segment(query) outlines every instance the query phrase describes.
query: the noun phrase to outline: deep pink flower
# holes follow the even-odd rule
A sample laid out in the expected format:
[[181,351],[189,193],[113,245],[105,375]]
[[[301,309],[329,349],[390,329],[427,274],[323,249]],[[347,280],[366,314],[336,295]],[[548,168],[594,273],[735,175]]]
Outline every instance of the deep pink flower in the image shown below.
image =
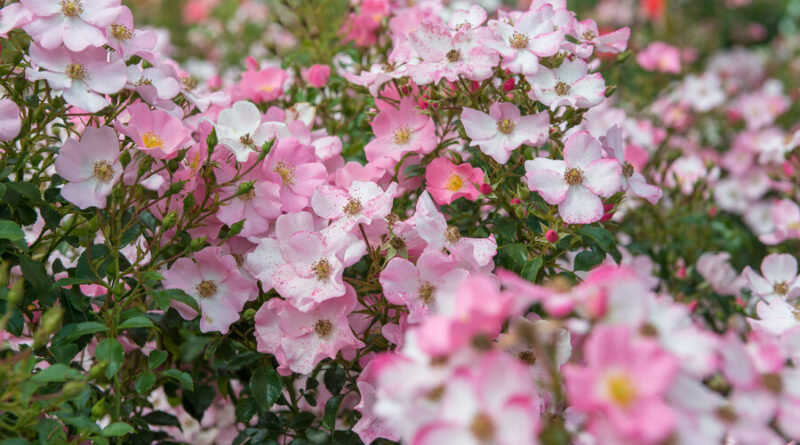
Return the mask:
[[0,99],[0,141],[11,141],[17,137],[21,129],[21,124],[20,109],[13,100],[2,98],[4,99]]
[[436,147],[435,126],[433,121],[430,117],[418,112],[413,98],[407,97],[401,100],[398,110],[387,106],[376,116],[371,125],[376,138],[368,143],[364,148],[367,160],[371,162],[380,161],[387,164],[384,168],[392,166],[401,160],[406,153],[415,152],[421,154],[428,154]]
[[643,50],[637,54],[636,59],[637,63],[643,68],[648,71],[657,71],[667,73],[678,74],[681,70],[681,58],[679,49],[663,42],[652,42]]
[[427,189],[431,194],[436,202],[441,205],[446,205],[461,197],[471,201],[476,200],[480,194],[478,187],[483,186],[484,172],[479,168],[473,167],[468,163],[456,165],[446,158],[436,158],[427,166],[425,178],[427,185]]
[[126,125],[120,127],[120,132],[130,137],[141,151],[159,159],[170,159],[176,157],[178,150],[184,148],[191,140],[191,131],[183,125],[182,121],[160,110],[151,110],[149,106],[143,103],[132,104],[127,109],[131,115]]
[[[280,208],[281,204],[280,189],[278,185],[266,179],[265,175],[256,167],[237,182],[220,189],[220,198],[226,200],[216,213],[217,218],[223,223],[229,226],[243,220],[244,224],[239,235],[246,237],[265,235],[270,227],[270,222],[281,215]],[[226,183],[232,181],[239,172],[233,165],[221,162],[215,172],[218,183]],[[248,193],[237,195],[240,186],[246,181],[253,181],[252,189]],[[242,165],[242,171],[246,171],[258,160],[254,159]]]
[[606,88],[605,83],[600,73],[588,74],[588,66],[582,59],[576,59],[572,61],[566,60],[557,68],[552,69],[541,67],[535,75],[528,77],[529,82],[533,87],[530,95],[553,110],[562,105],[573,108],[590,108],[599,104],[605,99],[604,95]]
[[600,220],[604,213],[601,197],[609,197],[618,191],[622,184],[622,170],[617,160],[602,158],[601,144],[587,132],[577,132],[568,138],[563,149],[564,161],[545,158],[539,158],[525,162],[527,183],[530,190],[538,192],[547,203],[559,205],[559,213],[564,222],[571,224],[587,224]]
[[109,127],[93,128],[88,126],[84,131],[79,142],[74,139],[68,139],[61,148],[55,162],[56,172],[68,182],[61,190],[61,195],[68,201],[83,209],[91,207],[105,208],[106,198],[110,193],[122,174],[122,166],[119,161],[120,150],[118,137],[115,131]]
[[320,88],[324,87],[327,83],[329,79],[331,70],[329,65],[324,65],[316,64],[309,68],[305,75],[307,82],[312,86],[316,88]]
[[637,339],[626,326],[597,326],[587,342],[584,351],[587,366],[565,365],[563,371],[566,382],[567,396],[574,409],[591,416],[590,422],[601,413],[618,435],[630,441],[645,444],[660,443],[674,430],[676,421],[675,415],[662,398],[676,377],[679,367],[676,359],[663,351],[656,342],[648,339]]
[[102,30],[114,22],[121,13],[120,0],[21,0],[22,5],[35,14],[34,19],[23,27],[30,37],[45,49],[54,50],[63,43],[68,50],[77,52],[82,51],[90,47],[101,47],[108,42]]
[[[194,254],[194,260],[185,257],[177,259],[168,270],[161,272],[164,277],[163,286],[168,289],[174,288],[181,289],[196,300],[201,312],[200,327],[201,332],[219,331],[223,334],[227,333],[230,325],[239,319],[239,314],[247,301],[257,295],[255,283],[241,275],[233,256],[224,254],[219,246],[206,248]],[[173,304],[183,318],[189,320],[197,316],[196,311],[187,305],[173,300]]]
[[253,61],[248,70],[242,74],[242,78],[240,86],[242,95],[246,98],[256,102],[268,102],[276,99],[283,95],[283,86],[289,75],[282,69],[278,67],[267,67],[263,69],[258,69],[257,63]]
[[502,164],[506,163],[510,157],[511,152],[523,144],[538,146],[545,142],[549,135],[549,114],[545,112],[523,116],[515,105],[509,102],[498,102],[491,105],[487,114],[475,109],[464,107],[461,116],[466,134],[470,137],[472,146],[478,145],[482,152],[490,156],[496,161]]

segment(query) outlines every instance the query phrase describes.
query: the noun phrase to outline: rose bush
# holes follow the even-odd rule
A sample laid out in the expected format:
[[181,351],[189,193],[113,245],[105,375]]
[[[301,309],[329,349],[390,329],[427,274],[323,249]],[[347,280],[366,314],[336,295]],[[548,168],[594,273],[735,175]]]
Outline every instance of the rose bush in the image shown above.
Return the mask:
[[532,0],[525,3],[362,0],[133,2],[130,10],[118,0],[24,0],[0,2],[0,301],[0,445],[90,443],[305,444],[786,444],[800,439],[800,278],[796,256],[800,242],[800,117],[798,4],[795,0],[666,2]]

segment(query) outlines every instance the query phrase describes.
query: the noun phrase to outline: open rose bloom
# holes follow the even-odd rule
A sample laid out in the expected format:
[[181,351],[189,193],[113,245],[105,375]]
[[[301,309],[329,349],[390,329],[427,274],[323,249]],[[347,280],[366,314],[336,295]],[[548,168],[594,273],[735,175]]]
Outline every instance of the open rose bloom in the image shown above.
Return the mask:
[[0,445],[134,444],[563,445],[793,445],[800,442],[800,41],[797,1],[535,0],[518,1],[383,0],[317,1],[208,0],[123,2],[119,0],[10,0],[0,3]]

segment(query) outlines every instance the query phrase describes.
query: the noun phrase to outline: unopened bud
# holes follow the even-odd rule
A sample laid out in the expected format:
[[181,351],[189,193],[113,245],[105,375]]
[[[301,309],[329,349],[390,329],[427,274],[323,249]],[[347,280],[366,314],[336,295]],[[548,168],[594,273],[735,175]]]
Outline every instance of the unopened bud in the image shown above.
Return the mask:
[[168,213],[162,220],[162,225],[165,229],[169,229],[175,226],[178,217],[177,212],[173,210]]
[[189,250],[193,252],[198,251],[202,249],[206,242],[207,237],[205,236],[201,236],[201,237],[193,239],[190,243],[189,248]]
[[551,229],[546,232],[545,237],[549,243],[554,243],[558,241],[558,233],[555,231]]

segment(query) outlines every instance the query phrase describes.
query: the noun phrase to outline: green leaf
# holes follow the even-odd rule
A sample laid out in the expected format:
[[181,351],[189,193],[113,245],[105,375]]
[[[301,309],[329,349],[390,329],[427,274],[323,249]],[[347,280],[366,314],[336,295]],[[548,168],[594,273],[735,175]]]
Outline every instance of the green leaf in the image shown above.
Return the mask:
[[128,424],[123,422],[114,422],[105,427],[102,431],[102,435],[108,437],[112,437],[123,436],[133,432],[134,428]]
[[54,364],[32,376],[31,381],[42,384],[53,382],[63,382],[68,380],[80,378],[80,372],[64,364]]
[[104,324],[94,321],[88,321],[77,324],[67,338],[67,341],[71,341],[77,339],[83,335],[94,334],[94,333],[107,331],[109,329]]
[[329,430],[333,431],[335,428],[336,419],[338,410],[344,396],[343,394],[339,394],[330,398],[327,402],[325,406],[323,419],[322,423],[324,427],[328,428]]
[[199,308],[195,299],[180,289],[158,289],[156,290],[151,290],[150,295],[155,301],[160,310],[167,311],[169,308],[172,300],[176,300],[186,304],[199,312]]
[[36,291],[46,291],[50,289],[52,285],[52,281],[44,265],[40,262],[32,259],[26,256],[20,256],[19,261],[21,270],[24,277],[33,287]]
[[76,273],[77,277],[86,278],[94,280],[99,280],[107,275],[107,270],[112,261],[112,256],[108,247],[101,244],[97,244],[91,246],[85,250],[79,258],[76,267]]
[[86,278],[71,277],[67,278],[63,278],[56,281],[53,287],[64,287],[76,285],[89,284],[93,283],[93,280]]
[[194,386],[193,381],[191,375],[183,371],[175,369],[169,369],[160,373],[164,376],[172,378],[178,381],[183,387],[185,389],[189,391],[194,391]]
[[526,279],[534,283],[538,274],[543,264],[543,261],[542,257],[537,257],[527,262],[523,268],[521,272],[521,276]]
[[282,390],[282,380],[276,371],[268,364],[257,369],[253,374],[250,381],[250,389],[253,396],[261,406],[262,410],[266,411],[273,405],[280,395]]
[[599,264],[603,261],[605,257],[600,253],[596,251],[592,250],[587,250],[577,254],[574,261],[574,270],[578,271],[582,270],[586,271],[591,269],[595,266]]
[[0,239],[6,239],[12,241],[16,241],[24,239],[24,233],[19,225],[11,221],[5,220],[0,220]]
[[118,329],[143,328],[154,328],[155,326],[153,322],[148,318],[144,316],[135,316],[131,318],[126,320],[118,326]]
[[139,375],[135,380],[134,387],[137,393],[142,394],[146,394],[155,383],[156,377],[154,373],[148,371]]
[[336,394],[340,393],[345,384],[346,378],[346,373],[344,368],[335,365],[325,371],[324,380],[324,384],[331,394]]
[[167,352],[162,350],[155,350],[150,353],[148,360],[148,366],[150,370],[153,370],[163,363],[167,357]]
[[124,350],[121,344],[115,339],[111,338],[107,338],[99,342],[95,350],[95,358],[102,361],[108,361],[108,365],[105,370],[105,374],[107,378],[110,378],[118,372],[122,364],[122,361],[124,357]]
[[601,247],[603,251],[608,252],[615,246],[615,241],[613,235],[607,230],[598,226],[584,226],[577,230],[580,235],[588,237],[597,243],[599,247]]
[[178,419],[174,415],[167,413],[163,411],[152,411],[141,418],[151,425],[170,426],[174,426],[180,428],[182,431],[182,427]]
[[526,245],[521,243],[516,243],[514,244],[506,245],[503,249],[508,256],[515,262],[518,267],[524,266],[528,260],[528,250]]

